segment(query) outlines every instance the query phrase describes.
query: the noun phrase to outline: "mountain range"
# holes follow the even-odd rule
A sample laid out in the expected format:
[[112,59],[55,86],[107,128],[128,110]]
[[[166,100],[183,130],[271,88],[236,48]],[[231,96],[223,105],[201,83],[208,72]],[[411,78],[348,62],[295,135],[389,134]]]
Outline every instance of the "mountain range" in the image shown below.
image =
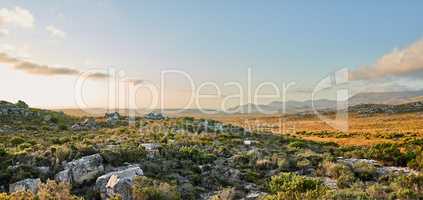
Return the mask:
[[347,102],[339,102],[335,100],[321,99],[316,100],[294,101],[288,101],[284,102],[280,101],[274,101],[268,104],[262,104],[258,105],[254,104],[247,104],[231,108],[228,110],[232,112],[245,113],[282,113],[280,112],[288,113],[293,113],[309,111],[314,109],[319,110],[332,109],[336,109],[338,103],[343,104],[350,106],[354,106],[362,104],[373,104],[396,105],[419,101],[423,101],[423,90],[418,90],[414,91],[409,91],[387,92],[375,92],[359,93],[349,98]]

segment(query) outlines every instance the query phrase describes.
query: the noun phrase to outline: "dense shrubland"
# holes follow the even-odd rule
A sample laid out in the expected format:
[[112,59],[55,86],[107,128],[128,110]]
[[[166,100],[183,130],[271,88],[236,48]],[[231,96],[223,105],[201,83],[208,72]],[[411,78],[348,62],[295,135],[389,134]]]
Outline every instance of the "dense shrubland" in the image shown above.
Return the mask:
[[[367,147],[342,147],[334,143],[313,142],[290,136],[282,135],[246,132],[240,127],[225,125],[218,129],[200,128],[205,121],[192,118],[178,118],[159,121],[140,120],[141,129],[133,127],[122,126],[123,122],[112,127],[104,126],[94,130],[73,131],[68,128],[56,129],[38,129],[30,130],[23,124],[14,127],[16,131],[0,134],[0,192],[6,192],[9,184],[28,178],[40,178],[44,182],[35,195],[24,191],[10,194],[0,193],[0,200],[25,199],[97,199],[101,197],[93,186],[93,182],[87,182],[81,185],[73,186],[53,181],[54,175],[63,170],[63,163],[94,154],[100,154],[106,168],[112,168],[136,164],[143,170],[144,175],[135,179],[131,192],[135,199],[238,199],[249,196],[256,198],[269,200],[300,199],[423,199],[423,177],[420,172],[423,167],[422,139],[405,139],[399,143],[385,143]],[[345,163],[341,158],[365,158],[377,160],[383,165],[409,167],[415,169],[416,173],[380,173],[381,166],[365,162]],[[79,120],[61,114],[57,122],[69,127],[71,123]],[[159,144],[158,150],[152,154],[142,144]],[[220,122],[209,120],[208,125],[215,126]],[[112,199],[121,199],[118,195]],[[50,170],[41,170],[46,167]]]

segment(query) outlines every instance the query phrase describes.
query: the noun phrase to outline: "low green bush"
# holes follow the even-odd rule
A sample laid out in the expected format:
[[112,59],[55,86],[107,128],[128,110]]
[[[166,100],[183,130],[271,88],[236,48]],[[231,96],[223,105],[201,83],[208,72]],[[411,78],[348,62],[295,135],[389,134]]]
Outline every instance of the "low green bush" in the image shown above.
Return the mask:
[[305,192],[311,190],[315,190],[322,186],[322,182],[319,180],[305,177],[297,175],[293,173],[286,173],[284,172],[280,174],[275,176],[271,176],[271,180],[269,183],[269,189],[271,193],[284,192],[290,191],[301,192]]
[[363,181],[366,181],[375,180],[377,173],[375,166],[368,164],[364,162],[358,162],[353,165],[353,170],[356,176],[357,177]]
[[134,200],[180,200],[181,196],[179,192],[177,191],[176,186],[171,185],[167,183],[148,178],[149,177],[142,176],[140,177],[136,177],[134,181],[133,188],[133,192],[132,190]]

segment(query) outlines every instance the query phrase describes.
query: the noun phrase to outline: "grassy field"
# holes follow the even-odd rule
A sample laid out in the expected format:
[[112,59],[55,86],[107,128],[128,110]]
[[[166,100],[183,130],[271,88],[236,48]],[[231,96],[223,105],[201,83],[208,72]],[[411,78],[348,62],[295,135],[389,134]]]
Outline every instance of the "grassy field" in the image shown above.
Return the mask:
[[[225,116],[215,116],[214,119],[248,128],[259,131],[266,132],[271,132],[279,134],[286,134],[295,135],[309,140],[335,142],[344,145],[370,145],[387,142],[393,142],[395,143],[408,138],[419,138],[423,137],[423,113],[405,113],[403,114],[377,114],[369,116],[361,116],[357,114],[350,114],[348,117],[348,131],[341,132],[330,126],[326,123],[313,115],[305,116],[292,115],[283,117],[279,116],[261,116],[247,115]],[[326,116],[333,118],[333,116]]]

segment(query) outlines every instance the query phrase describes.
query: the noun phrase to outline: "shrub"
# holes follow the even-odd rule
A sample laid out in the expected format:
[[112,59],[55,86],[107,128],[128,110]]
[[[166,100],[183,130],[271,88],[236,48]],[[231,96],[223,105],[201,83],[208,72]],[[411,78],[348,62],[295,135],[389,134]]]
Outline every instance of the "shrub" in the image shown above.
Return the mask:
[[0,193],[0,200],[33,200],[35,199],[34,194],[30,193],[32,192],[22,191],[18,191],[20,192],[15,192],[9,195],[5,193]]
[[361,179],[361,180],[366,181],[372,180],[376,178],[377,172],[375,166],[368,164],[364,162],[358,162],[353,165],[353,170],[356,176]]
[[237,192],[234,188],[225,188],[217,194],[212,197],[211,196],[211,200],[232,200],[239,199],[241,198]]
[[7,154],[7,150],[5,148],[1,147],[0,148],[0,157],[5,157]]
[[328,192],[322,199],[345,200],[369,200],[371,199],[367,193],[359,190],[356,188],[351,188],[353,189],[334,190]]
[[307,143],[304,141],[292,141],[294,142],[290,142],[288,146],[292,148],[303,148],[307,147]]
[[418,174],[420,175],[400,176],[396,177],[391,183],[390,185],[395,192],[395,195],[397,199],[422,199],[423,197],[423,174]]
[[59,162],[60,164],[63,161],[67,160],[71,157],[72,151],[72,149],[67,146],[60,146],[56,147],[52,147],[51,150],[51,151]]
[[16,146],[25,142],[25,141],[26,140],[21,137],[13,137],[10,141],[10,143],[14,146]]
[[371,197],[374,199],[391,199],[393,198],[389,198],[391,191],[392,190],[388,187],[379,184],[376,184],[369,186],[367,190],[366,191],[369,195]]
[[191,160],[198,163],[207,163],[214,160],[215,158],[215,156],[206,152],[199,150],[198,147],[194,146],[184,146],[178,149],[179,156],[183,159]]
[[342,174],[341,176],[337,177],[337,182],[336,180],[337,187],[342,188],[347,188],[352,186],[356,180],[356,179],[352,173],[350,174]]
[[272,169],[276,168],[276,163],[270,160],[266,159],[260,159],[262,160],[257,160],[256,163],[256,167],[257,169],[266,170]]
[[308,191],[303,193],[294,191],[280,192],[274,195],[268,195],[260,199],[265,200],[312,200],[321,199],[323,198],[321,197],[325,195],[327,191],[326,190],[322,188],[322,189]]
[[331,161],[324,161],[320,169],[321,170],[322,170],[323,175],[328,176],[332,178],[337,178],[342,176],[343,175],[353,175],[353,173],[349,167],[343,164],[330,162]]
[[285,171],[289,171],[295,169],[297,167],[296,164],[296,160],[295,160],[291,158],[281,158],[277,160],[277,165],[280,170]]
[[77,200],[81,198],[79,198],[71,194],[70,187],[68,184],[62,182],[58,183],[54,182],[56,181],[49,180],[44,184],[40,185],[37,193],[37,197],[42,200],[54,200],[58,199],[62,200]]
[[145,150],[141,147],[127,146],[121,146],[115,149],[110,149],[102,150],[100,153],[105,160],[106,162],[110,163],[115,166],[121,165],[122,164],[126,162],[135,162],[139,161],[144,158],[145,158],[146,154]]
[[23,143],[18,145],[18,149],[23,150],[24,150],[31,147],[33,145],[27,142],[25,142]]
[[18,101],[15,105],[20,108],[25,108],[25,109],[30,107],[23,101],[19,100]]
[[310,200],[319,199],[326,194],[328,188],[325,188],[320,180],[305,177],[296,175],[292,173],[283,173],[272,177],[268,187],[270,191],[274,195],[268,195],[263,198],[265,200],[284,200],[288,199],[297,200]]
[[320,180],[308,178],[301,176],[299,176],[293,173],[282,173],[276,176],[272,176],[269,184],[269,188],[270,192],[274,193],[281,192],[295,191],[296,192],[306,192],[311,190],[315,190],[322,186],[322,182]]
[[402,158],[402,155],[399,148],[394,144],[388,143],[384,143],[382,144],[377,144],[373,146],[369,149],[368,156],[369,157],[373,159],[380,160],[389,164],[398,165],[405,165],[406,161]]
[[136,200],[179,200],[181,199],[181,195],[177,192],[176,187],[164,182],[162,182],[155,180],[143,176],[141,177],[136,177],[134,181],[133,190],[133,199]]

